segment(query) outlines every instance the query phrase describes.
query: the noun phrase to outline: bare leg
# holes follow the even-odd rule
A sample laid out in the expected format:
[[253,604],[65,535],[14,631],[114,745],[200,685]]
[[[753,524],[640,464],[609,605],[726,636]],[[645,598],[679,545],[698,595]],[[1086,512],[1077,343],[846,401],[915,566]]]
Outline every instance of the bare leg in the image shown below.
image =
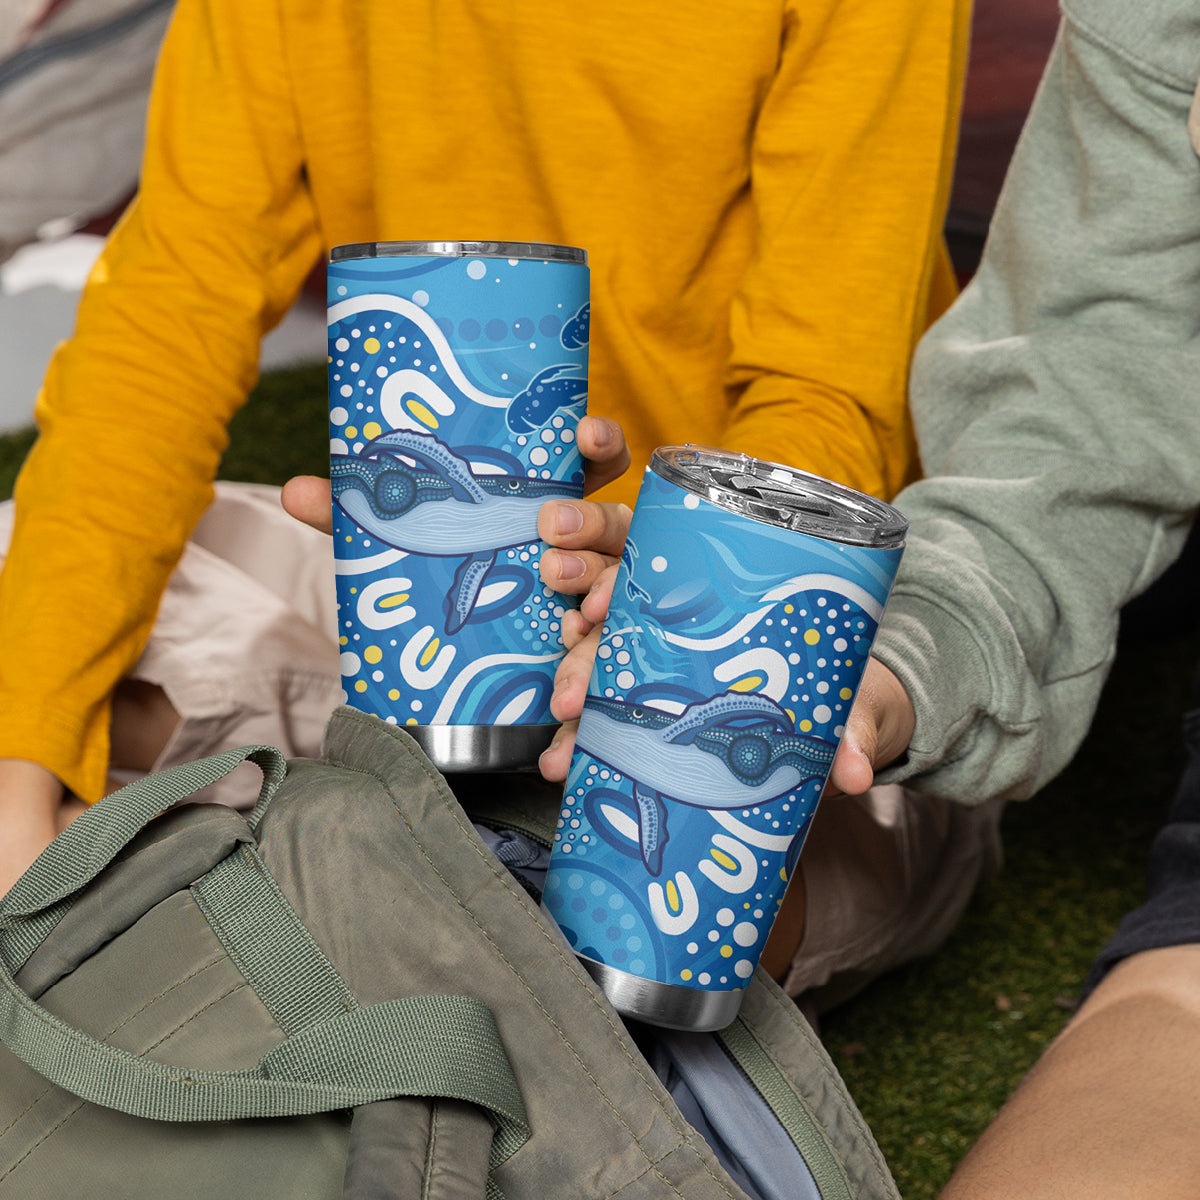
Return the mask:
[[1200,946],[1192,944],[1137,953],[1114,968],[1046,1052],[957,1170],[939,1200],[1108,1200],[1193,1200],[1200,1185],[1200,1093],[1195,1072],[1200,1059]]

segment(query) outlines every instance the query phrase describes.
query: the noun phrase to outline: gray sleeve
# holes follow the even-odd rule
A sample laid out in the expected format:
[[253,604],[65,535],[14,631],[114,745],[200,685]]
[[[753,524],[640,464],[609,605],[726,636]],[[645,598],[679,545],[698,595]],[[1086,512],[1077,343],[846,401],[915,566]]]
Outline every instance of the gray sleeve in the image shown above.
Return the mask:
[[979,274],[953,309],[924,339],[915,362],[911,397],[926,478],[902,492],[896,503],[911,519],[912,534],[874,652],[905,682],[917,713],[916,731],[905,763],[881,775],[971,804],[995,796],[1026,798],[1063,768],[1085,733],[1114,652],[1119,608],[1153,581],[1178,553],[1200,496],[1200,167],[1186,127],[1200,69],[1200,8],[1189,0],[1073,0],[1003,190]]

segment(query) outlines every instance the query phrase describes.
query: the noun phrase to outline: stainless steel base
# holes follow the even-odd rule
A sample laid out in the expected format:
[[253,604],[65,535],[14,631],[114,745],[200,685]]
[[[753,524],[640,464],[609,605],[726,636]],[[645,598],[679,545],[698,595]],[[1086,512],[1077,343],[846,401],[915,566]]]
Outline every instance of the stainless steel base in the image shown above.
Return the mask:
[[549,745],[559,728],[558,724],[493,726],[477,725],[405,725],[403,730],[412,736],[437,768],[444,773],[513,772],[525,770],[536,771],[539,756]]
[[745,990],[710,991],[652,981],[613,968],[582,955],[577,955],[581,963],[596,982],[617,1011],[623,1015],[657,1026],[693,1032],[710,1032],[725,1028],[738,1016]]

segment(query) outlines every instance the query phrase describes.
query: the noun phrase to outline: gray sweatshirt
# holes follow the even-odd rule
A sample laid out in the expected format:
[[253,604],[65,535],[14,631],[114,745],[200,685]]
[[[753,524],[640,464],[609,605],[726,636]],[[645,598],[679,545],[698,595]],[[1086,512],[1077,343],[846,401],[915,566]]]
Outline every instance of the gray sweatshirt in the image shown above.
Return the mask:
[[980,270],[957,304],[924,338],[914,366],[912,404],[927,479],[905,490],[895,503],[911,520],[911,537],[874,652],[905,683],[916,709],[916,729],[906,761],[879,776],[967,803],[1029,796],[1064,767],[1085,734],[1114,654],[1119,608],[1151,583],[1178,553],[1200,496],[1200,165],[1187,128],[1200,69],[1200,0],[1066,0],[1060,35],[1002,193]]

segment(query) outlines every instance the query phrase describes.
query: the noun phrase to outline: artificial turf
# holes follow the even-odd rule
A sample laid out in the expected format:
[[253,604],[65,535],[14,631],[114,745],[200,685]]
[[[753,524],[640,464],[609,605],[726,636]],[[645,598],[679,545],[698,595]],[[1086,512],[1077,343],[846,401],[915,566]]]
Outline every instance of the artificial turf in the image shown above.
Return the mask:
[[[885,977],[822,1020],[821,1034],[880,1143],[906,1200],[935,1197],[958,1159],[1069,1015],[1090,962],[1122,914],[1140,901],[1146,853],[1182,762],[1178,725],[1187,700],[1192,665],[1200,656],[1200,634],[1178,620],[1175,610],[1147,607],[1138,616],[1138,637],[1124,640],[1091,733],[1071,766],[1031,802],[1010,805],[1003,822],[1007,864],[997,879],[980,889],[958,930],[938,955]],[[322,473],[327,462],[325,372],[320,365],[266,375],[234,422],[221,476],[277,483],[296,473]],[[0,495],[7,495],[33,434],[22,432],[0,437]]]
[[1068,769],[1031,801],[1008,805],[1003,822],[1006,863],[999,877],[979,890],[955,934],[935,956],[887,976],[822,1020],[822,1037],[886,1155],[905,1200],[933,1198],[966,1150],[1041,1051],[1069,1018],[1092,960],[1125,912],[1141,903],[1147,847],[1162,819],[1183,759],[1179,729],[1200,644],[1194,631],[1123,642],[1090,734]]

